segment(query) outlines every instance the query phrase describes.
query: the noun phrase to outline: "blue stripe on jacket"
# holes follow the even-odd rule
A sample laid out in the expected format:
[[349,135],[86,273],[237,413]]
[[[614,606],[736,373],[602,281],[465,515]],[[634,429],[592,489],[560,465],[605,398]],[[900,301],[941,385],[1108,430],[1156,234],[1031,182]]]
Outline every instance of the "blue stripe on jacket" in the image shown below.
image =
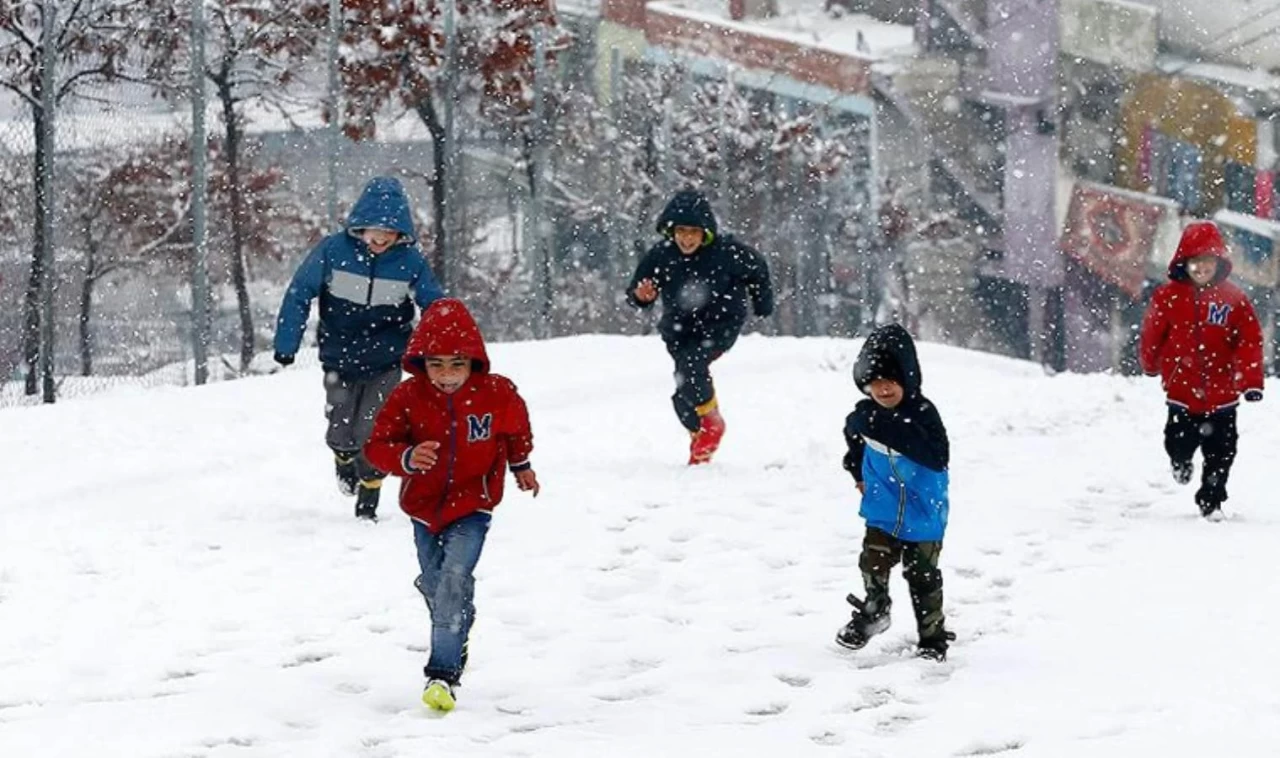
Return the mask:
[[866,446],[862,461],[862,472],[865,489],[861,501],[860,514],[869,525],[908,542],[928,542],[941,541],[945,533],[949,512],[949,473],[933,470],[864,435]]

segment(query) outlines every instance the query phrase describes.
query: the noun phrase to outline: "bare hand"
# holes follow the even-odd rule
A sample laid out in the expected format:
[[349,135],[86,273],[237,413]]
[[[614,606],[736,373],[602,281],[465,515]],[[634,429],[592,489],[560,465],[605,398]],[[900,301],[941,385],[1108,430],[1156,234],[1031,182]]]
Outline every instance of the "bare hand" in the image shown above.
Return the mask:
[[409,462],[411,468],[421,470],[430,470],[434,466],[438,459],[437,451],[440,446],[439,442],[431,441],[428,441],[417,444],[412,450]]
[[634,296],[637,301],[643,303],[649,303],[655,300],[658,294],[655,283],[650,279],[647,278],[640,281],[637,285],[634,291]]
[[860,481],[856,482],[856,486],[860,494],[865,495],[865,482]]
[[531,491],[536,498],[540,491],[540,487],[535,472],[531,469],[525,469],[514,474],[516,479],[518,488],[522,491]]

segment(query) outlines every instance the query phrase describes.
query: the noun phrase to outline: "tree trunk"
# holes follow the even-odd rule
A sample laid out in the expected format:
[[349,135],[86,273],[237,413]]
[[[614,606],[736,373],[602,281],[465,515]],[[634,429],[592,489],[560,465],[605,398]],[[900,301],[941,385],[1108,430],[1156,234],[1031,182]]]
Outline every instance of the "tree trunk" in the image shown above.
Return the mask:
[[433,98],[428,94],[415,105],[415,111],[432,137],[433,165],[429,180],[432,195],[434,244],[430,263],[441,287],[446,293],[451,290],[453,283],[447,281],[445,261],[447,240],[446,197],[445,177],[446,139],[445,129],[434,106]]
[[79,349],[81,361],[81,375],[87,377],[92,375],[92,344],[91,331],[92,309],[92,297],[97,275],[94,271],[93,262],[93,251],[88,251],[89,265],[80,293],[79,319]]
[[244,373],[248,371],[255,352],[255,337],[253,320],[248,290],[244,252],[244,209],[243,188],[240,173],[240,151],[243,134],[234,109],[235,103],[227,76],[216,82],[220,101],[222,105],[226,130],[226,153],[231,220],[231,272],[233,285],[236,291],[241,332],[240,355],[240,372]]
[[[45,269],[45,250],[50,241],[45,239],[45,214],[51,210],[49,206],[52,200],[43,196],[44,179],[47,172],[51,170],[49,147],[45,139],[45,111],[40,105],[32,108],[35,139],[34,170],[33,174],[35,190],[34,226],[32,260],[24,302],[23,339],[23,358],[27,365],[25,381],[25,394],[29,396],[37,394],[39,387],[38,377],[39,373],[41,313],[40,298],[45,276],[49,274]],[[34,80],[34,89],[38,103],[42,100],[38,75]]]

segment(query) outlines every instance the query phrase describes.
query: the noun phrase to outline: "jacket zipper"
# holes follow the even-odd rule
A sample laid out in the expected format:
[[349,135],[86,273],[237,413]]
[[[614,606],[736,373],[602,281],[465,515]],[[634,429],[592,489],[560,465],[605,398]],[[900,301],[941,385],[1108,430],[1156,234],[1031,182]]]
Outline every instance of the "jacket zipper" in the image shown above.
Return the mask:
[[906,494],[906,489],[904,481],[896,468],[894,452],[890,452],[888,456],[890,468],[899,486],[899,503],[897,519],[892,535],[893,537],[898,538],[904,524],[905,516]]
[[372,302],[372,291],[374,287],[376,265],[378,256],[371,254],[369,277],[366,296],[366,306],[370,306]]
[[446,480],[444,488],[435,510],[437,520],[441,514],[448,497],[452,482],[456,457],[456,434],[457,424],[452,395],[446,397],[446,399],[450,420],[448,445],[449,457],[446,472]]
[[1195,327],[1196,345],[1195,358],[1198,364],[1198,371],[1200,383],[1201,399],[1207,406],[1208,402],[1208,387],[1204,354],[1204,341],[1202,323],[1200,316],[1201,292],[1198,288],[1195,294]]

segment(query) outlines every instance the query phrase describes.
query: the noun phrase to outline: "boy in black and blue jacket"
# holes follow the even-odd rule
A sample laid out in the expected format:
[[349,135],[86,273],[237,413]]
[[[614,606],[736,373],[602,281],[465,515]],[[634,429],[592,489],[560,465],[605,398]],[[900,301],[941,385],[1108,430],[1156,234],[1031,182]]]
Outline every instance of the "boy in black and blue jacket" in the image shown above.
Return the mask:
[[868,522],[859,563],[866,591],[865,601],[850,594],[848,600],[855,608],[852,619],[837,635],[837,644],[856,650],[889,627],[891,602],[888,592],[890,572],[901,560],[909,587],[919,635],[918,656],[944,661],[951,635],[945,628],[942,576],[938,564],[949,512],[949,441],[936,407],[921,392],[921,372],[913,340],[903,327],[893,324],[876,329],[864,344],[852,373],[859,390],[868,395],[846,419],[845,434],[848,448],[843,467],[852,474],[862,495],[860,515]]
[[320,240],[299,266],[281,303],[274,342],[275,360],[283,366],[293,364],[303,338],[313,300],[319,300],[318,342],[326,395],[327,443],[333,452],[339,488],[344,495],[356,495],[355,515],[374,521],[384,474],[370,464],[361,451],[373,428],[374,418],[389,394],[401,382],[401,362],[418,312],[443,295],[418,244],[409,201],[400,181],[392,177],[376,177],[369,181],[351,210],[343,230]]

